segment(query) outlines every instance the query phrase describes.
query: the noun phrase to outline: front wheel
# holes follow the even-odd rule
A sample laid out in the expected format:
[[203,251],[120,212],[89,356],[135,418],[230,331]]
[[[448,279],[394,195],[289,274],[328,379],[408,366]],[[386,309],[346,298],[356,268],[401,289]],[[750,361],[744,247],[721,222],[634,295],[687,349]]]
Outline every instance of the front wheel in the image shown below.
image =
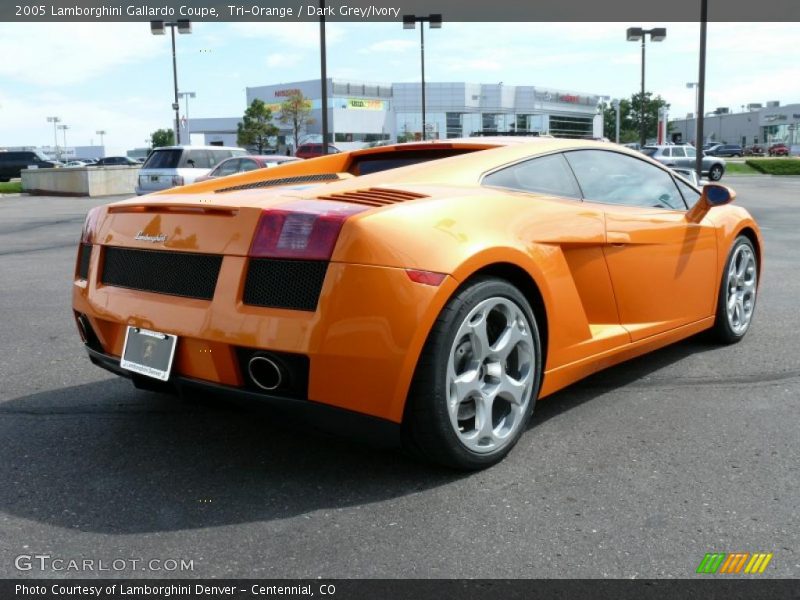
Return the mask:
[[718,297],[716,317],[713,333],[720,342],[729,344],[738,342],[744,337],[750,326],[755,309],[758,281],[756,254],[753,243],[744,235],[737,237],[730,251],[723,273]]
[[537,324],[529,303],[517,288],[504,280],[482,277],[465,286],[448,302],[432,328],[417,367],[409,394],[403,426],[405,447],[418,457],[450,467],[467,470],[477,470],[498,463],[517,442],[530,418],[541,381],[541,344]]
[[712,166],[709,172],[709,178],[713,181],[718,181],[722,178],[724,171],[722,166],[718,164]]

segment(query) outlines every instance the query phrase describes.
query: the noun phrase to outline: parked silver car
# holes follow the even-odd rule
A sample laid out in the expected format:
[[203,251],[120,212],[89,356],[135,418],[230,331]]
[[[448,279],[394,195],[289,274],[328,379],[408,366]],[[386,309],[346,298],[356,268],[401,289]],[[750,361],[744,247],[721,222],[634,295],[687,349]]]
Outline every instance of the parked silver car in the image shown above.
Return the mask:
[[198,178],[208,173],[218,164],[224,160],[232,157],[245,156],[248,152],[241,148],[217,146],[169,146],[154,149],[147,158],[139,173],[138,180],[135,190],[138,195],[145,194],[192,183]]
[[[676,167],[694,169],[696,159],[696,148],[686,145],[649,145],[642,148],[643,153],[669,167]],[[725,159],[718,157],[704,155],[702,162],[702,174],[712,181],[719,181],[724,174],[726,166]]]

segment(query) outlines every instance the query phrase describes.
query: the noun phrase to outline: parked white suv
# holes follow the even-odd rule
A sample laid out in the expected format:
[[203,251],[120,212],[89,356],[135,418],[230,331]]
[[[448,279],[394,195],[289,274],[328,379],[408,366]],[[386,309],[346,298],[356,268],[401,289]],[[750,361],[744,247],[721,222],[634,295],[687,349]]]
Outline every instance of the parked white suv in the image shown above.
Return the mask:
[[206,174],[223,160],[233,157],[246,155],[247,151],[241,148],[217,146],[170,146],[156,148],[151,152],[139,172],[138,180],[135,190],[138,195],[154,192],[192,183],[198,178]]

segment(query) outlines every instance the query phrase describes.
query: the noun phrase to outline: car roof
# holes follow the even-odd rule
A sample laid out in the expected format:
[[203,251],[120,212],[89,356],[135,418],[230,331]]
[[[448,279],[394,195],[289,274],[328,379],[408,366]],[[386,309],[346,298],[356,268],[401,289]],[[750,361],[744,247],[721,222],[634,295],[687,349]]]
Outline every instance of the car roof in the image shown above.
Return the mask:
[[152,151],[171,150],[180,150],[187,149],[192,150],[196,149],[215,150],[238,150],[247,151],[243,148],[237,147],[202,145],[174,145],[172,146],[161,146],[153,149]]

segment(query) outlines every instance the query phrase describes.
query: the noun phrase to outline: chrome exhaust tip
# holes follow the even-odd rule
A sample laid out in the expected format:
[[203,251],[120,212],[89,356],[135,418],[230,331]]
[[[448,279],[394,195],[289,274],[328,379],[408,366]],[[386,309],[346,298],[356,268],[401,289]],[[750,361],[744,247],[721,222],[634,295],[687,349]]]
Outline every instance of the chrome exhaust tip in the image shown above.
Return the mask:
[[256,355],[251,358],[248,363],[248,371],[251,381],[260,388],[267,391],[272,391],[278,388],[283,381],[283,374],[281,368],[274,360],[263,355]]

